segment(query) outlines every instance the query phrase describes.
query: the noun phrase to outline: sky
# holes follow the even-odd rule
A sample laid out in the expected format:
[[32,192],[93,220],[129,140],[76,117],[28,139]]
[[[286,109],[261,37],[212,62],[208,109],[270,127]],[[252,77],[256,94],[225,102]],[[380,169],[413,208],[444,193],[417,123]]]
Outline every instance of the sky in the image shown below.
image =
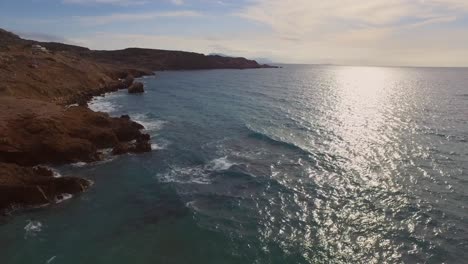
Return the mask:
[[286,63],[362,65],[468,67],[468,0],[275,0],[0,0],[0,27],[14,32],[26,38],[49,41],[57,41],[80,45],[95,49],[119,49],[129,47],[138,47],[193,51],[207,54],[216,53],[253,58],[267,58],[272,61]]

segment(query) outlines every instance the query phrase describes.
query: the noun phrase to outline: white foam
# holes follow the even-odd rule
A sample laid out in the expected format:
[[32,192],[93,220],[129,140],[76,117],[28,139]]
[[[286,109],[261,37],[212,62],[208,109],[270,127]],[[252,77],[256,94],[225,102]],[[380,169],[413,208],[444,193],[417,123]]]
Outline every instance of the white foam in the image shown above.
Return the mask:
[[151,145],[151,149],[154,150],[161,150],[165,149],[165,146],[160,145],[156,143],[152,143]]
[[53,177],[56,178],[61,178],[62,176],[59,171],[56,170],[52,168],[48,168],[53,172]]
[[197,166],[193,167],[183,168],[176,167],[172,168],[168,173],[156,175],[161,182],[169,183],[169,182],[173,183],[190,184],[188,183],[203,184],[211,184],[211,180],[209,178],[209,174],[206,173],[201,166]]
[[228,161],[227,157],[228,156],[216,159],[215,159],[210,162],[208,166],[213,170],[218,171],[227,170],[229,169],[236,164],[229,161]]
[[119,107],[118,105],[111,102],[112,101],[116,98],[120,97],[124,95],[123,93],[118,91],[119,92],[113,92],[106,94],[103,96],[94,97],[88,104],[88,106],[91,110],[99,112],[111,113],[116,111]]
[[132,115],[131,118],[134,121],[144,126],[146,131],[155,132],[161,130],[163,127],[167,122],[162,120],[153,119],[144,114],[135,114],[137,115]]
[[105,101],[101,99],[95,99],[97,100],[92,100],[88,105],[89,109],[90,109],[96,112],[100,112],[111,113],[116,111],[118,107],[114,104],[108,101]]
[[56,197],[55,200],[56,203],[60,203],[70,199],[74,196],[72,195],[67,193],[63,193],[62,195],[61,193],[61,198]]
[[26,226],[24,228],[25,232],[25,236],[26,238],[30,236],[35,236],[40,232],[42,231],[42,223],[38,221],[36,221],[28,220],[28,222]]
[[169,182],[185,184],[193,183],[198,184],[212,184],[211,174],[218,171],[224,171],[229,169],[236,164],[229,161],[226,156],[221,158],[215,159],[203,166],[202,165],[184,168],[176,167],[172,168],[168,173],[155,175],[162,182],[170,183]]
[[87,163],[85,162],[77,162],[72,164],[70,164],[74,167],[83,167],[87,165]]

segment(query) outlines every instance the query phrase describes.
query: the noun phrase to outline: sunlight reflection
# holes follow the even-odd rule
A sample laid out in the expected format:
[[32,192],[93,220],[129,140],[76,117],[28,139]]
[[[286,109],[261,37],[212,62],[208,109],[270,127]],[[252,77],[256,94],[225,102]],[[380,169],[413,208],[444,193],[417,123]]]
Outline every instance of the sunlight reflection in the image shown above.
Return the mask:
[[382,162],[387,161],[388,156],[392,157],[396,155],[395,149],[388,148],[392,143],[397,141],[398,134],[388,132],[397,126],[388,118],[393,115],[392,110],[397,107],[390,98],[396,84],[398,72],[390,68],[364,67],[347,67],[339,70],[336,77],[335,114],[336,121],[332,125],[333,133],[342,140],[331,145],[334,151],[349,159],[348,163],[349,169],[361,176],[361,180],[372,186],[380,186],[384,183],[389,188],[394,188],[389,172]]

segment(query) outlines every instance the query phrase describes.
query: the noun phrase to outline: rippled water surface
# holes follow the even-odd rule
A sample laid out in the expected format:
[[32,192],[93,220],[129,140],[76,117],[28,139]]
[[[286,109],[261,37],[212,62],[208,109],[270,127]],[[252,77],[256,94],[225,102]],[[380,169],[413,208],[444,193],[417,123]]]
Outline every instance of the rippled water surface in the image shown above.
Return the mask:
[[153,152],[141,155],[127,155],[96,164],[66,166],[58,169],[65,175],[80,175],[91,179],[96,183],[91,191],[46,209],[34,209],[8,219],[0,225],[0,263],[372,263],[467,263],[468,252],[468,69],[381,68],[287,65],[282,69],[163,72],[144,79],[147,92],[143,95],[130,96],[123,91],[93,101],[92,108],[118,115],[127,113],[146,126],[153,137]]

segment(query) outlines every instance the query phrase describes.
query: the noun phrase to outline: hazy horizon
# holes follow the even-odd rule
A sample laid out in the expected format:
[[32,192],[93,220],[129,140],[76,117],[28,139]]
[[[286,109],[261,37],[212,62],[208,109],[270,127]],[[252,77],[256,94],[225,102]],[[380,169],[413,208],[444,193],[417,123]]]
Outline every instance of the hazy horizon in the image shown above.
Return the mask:
[[260,58],[279,63],[292,64],[326,64],[368,66],[456,67],[468,67],[468,2],[461,0],[417,0],[369,1],[332,0],[328,2],[300,0],[291,1],[269,0],[213,1],[209,0],[143,0],[139,1],[119,0],[21,0],[0,4],[0,27],[10,30],[26,38],[44,41],[54,41],[78,45],[100,50],[108,50],[135,47],[189,51],[207,54],[216,53],[256,59]]

